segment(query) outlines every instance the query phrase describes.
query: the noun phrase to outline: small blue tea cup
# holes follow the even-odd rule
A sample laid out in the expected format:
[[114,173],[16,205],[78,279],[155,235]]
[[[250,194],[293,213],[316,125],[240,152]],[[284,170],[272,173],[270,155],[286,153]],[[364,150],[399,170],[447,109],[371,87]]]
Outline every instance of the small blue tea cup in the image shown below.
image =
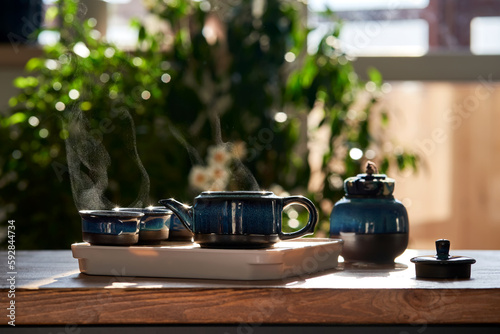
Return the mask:
[[[269,191],[224,191],[220,192],[204,192],[195,198],[193,207],[182,204],[174,199],[165,199],[158,201],[162,204],[171,209],[188,230],[194,233],[193,239],[203,247],[226,248],[265,248],[281,240],[296,238],[313,233],[318,220],[318,213],[313,203],[308,199],[302,196],[280,197]],[[306,208],[309,213],[309,219],[306,225],[300,230],[290,233],[282,233],[282,212],[284,208],[293,204],[297,204]]]
[[148,244],[157,244],[169,238],[170,223],[172,215],[172,211],[167,209],[164,207],[157,206],[155,207],[152,206],[144,208],[116,208],[112,211],[123,212],[129,211],[132,212],[139,212],[144,214],[141,218],[140,222],[139,239],[139,243]]
[[144,213],[129,211],[97,210],[81,210],[79,213],[82,219],[82,233],[83,241],[98,245],[115,245],[124,246],[136,244],[139,240],[140,220]]

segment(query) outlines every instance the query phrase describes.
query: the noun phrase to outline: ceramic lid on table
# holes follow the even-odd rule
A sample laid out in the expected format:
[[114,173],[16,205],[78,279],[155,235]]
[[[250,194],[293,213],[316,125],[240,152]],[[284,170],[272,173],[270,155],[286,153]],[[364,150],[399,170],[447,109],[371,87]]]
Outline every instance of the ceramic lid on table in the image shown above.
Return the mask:
[[415,263],[416,269],[416,274],[417,278],[470,278],[471,267],[476,261],[475,259],[463,256],[453,256],[449,255],[450,241],[445,239],[440,239],[436,241],[436,250],[437,254],[433,256],[427,256],[415,257],[411,259],[411,262]]

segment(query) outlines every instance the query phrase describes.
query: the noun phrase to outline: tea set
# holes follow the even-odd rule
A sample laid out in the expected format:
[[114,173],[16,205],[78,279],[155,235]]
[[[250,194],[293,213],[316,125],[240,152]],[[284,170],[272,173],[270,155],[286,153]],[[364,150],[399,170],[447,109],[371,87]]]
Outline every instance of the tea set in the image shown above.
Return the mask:
[[[194,206],[188,206],[173,199],[165,199],[158,201],[166,207],[135,208],[122,208],[111,210],[80,210],[82,221],[83,240],[96,245],[117,245],[126,246],[140,243],[145,244],[160,243],[164,240],[186,240],[187,235],[202,247],[227,248],[264,248],[269,247],[279,241],[296,238],[313,233],[318,220],[318,213],[313,203],[305,197],[301,196],[280,197],[269,191],[224,191],[212,192],[208,191],[202,193],[194,199]],[[282,232],[282,211],[286,206],[296,204],[304,206],[309,213],[309,220],[303,228],[297,231],[289,233]],[[185,227],[184,231],[179,229],[169,230],[173,226],[179,226],[178,221]]]
[[[318,212],[313,202],[303,196],[280,197],[269,191],[204,191],[195,198],[191,207],[172,198],[158,200],[164,206],[153,206],[145,208],[119,208],[111,210],[81,210],[83,240],[91,245],[104,246],[131,246],[138,245],[161,246],[173,241],[182,241],[197,244],[201,249],[242,250],[270,250],[279,242],[299,238],[313,233],[318,222]],[[340,253],[346,262],[380,264],[394,264],[394,260],[406,250],[408,244],[409,224],[408,215],[404,205],[393,196],[395,181],[384,174],[379,174],[374,163],[368,161],[365,173],[344,180],[345,196],[334,205],[330,218],[330,240],[340,240],[341,248]],[[416,265],[417,277],[436,278],[470,277],[470,265],[476,261],[469,258],[448,256],[449,241],[437,240],[436,245],[438,255],[411,259]],[[289,234],[282,231],[282,212],[289,205],[300,205],[308,211],[308,220],[302,228]]]

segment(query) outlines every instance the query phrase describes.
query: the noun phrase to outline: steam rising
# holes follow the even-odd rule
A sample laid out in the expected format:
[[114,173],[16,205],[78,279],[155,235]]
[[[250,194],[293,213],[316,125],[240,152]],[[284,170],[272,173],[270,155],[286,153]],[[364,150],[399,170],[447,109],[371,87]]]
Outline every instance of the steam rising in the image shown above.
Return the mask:
[[[240,159],[234,157],[237,155],[233,154],[232,163],[230,166],[230,181],[229,179],[230,190],[246,190],[257,191],[261,190],[255,178],[249,169],[244,165]],[[204,165],[203,160],[196,149],[188,143],[182,134],[174,127],[170,125],[169,129],[173,135],[181,145],[183,145],[188,153],[193,166],[199,166]],[[234,147],[232,143],[223,143],[220,127],[220,120],[219,116],[213,115],[211,124],[215,134],[216,140],[216,145],[219,147],[224,147],[227,152],[233,153]],[[210,189],[201,189],[205,191]]]
[[[232,190],[244,190],[257,191],[261,190],[255,178],[248,168],[242,163],[240,159],[234,159],[231,170],[231,179],[230,183],[236,188]],[[228,151],[232,151],[233,147],[231,143],[224,143],[222,139],[222,134],[219,114],[215,111],[212,111],[209,116],[213,130],[214,129],[216,141],[217,145],[224,145]]]
[[[128,111],[124,108],[119,110],[113,119],[94,120],[88,114],[80,111],[71,111],[67,124],[69,136],[66,141],[67,158],[73,196],[75,204],[78,210],[89,209],[93,210],[104,209],[111,209],[117,206],[126,207],[144,207],[148,205],[150,182],[149,177],[141,161],[137,151],[134,123]],[[138,187],[137,196],[132,203],[115,203],[107,198],[106,193],[110,187],[110,174],[114,164],[124,165],[131,175],[124,186]],[[238,159],[233,159],[230,168],[230,186],[228,190],[261,190],[250,170]],[[187,142],[182,134],[174,127],[169,124],[169,129],[180,144],[187,150],[193,166],[203,164],[203,161],[195,148]],[[224,143],[221,138],[220,121],[217,117],[212,123],[215,128],[215,134],[217,146],[224,147],[228,152],[232,152],[234,148],[232,143]],[[119,159],[112,159],[110,153],[104,144],[110,140],[119,140],[121,144]],[[132,175],[135,171],[139,177]]]
[[[119,203],[120,206],[141,207],[146,205],[149,193],[150,184],[148,175],[139,157],[136,147],[135,130],[134,123],[129,113],[124,109],[119,109],[117,118],[100,120],[100,127],[92,126],[96,121],[90,119],[80,111],[72,112],[69,117],[68,128],[69,136],[66,141],[67,158],[73,196],[77,210],[90,209],[111,209],[118,205],[109,200],[105,195],[109,185],[109,174],[112,164],[125,164],[126,168],[132,172],[137,171],[139,177],[133,176],[127,182],[126,186],[139,186],[137,197],[131,204]],[[112,136],[123,144],[121,148],[121,155],[119,161],[113,161],[103,142]]]
[[231,183],[235,185],[236,190],[242,190],[259,191],[261,190],[255,178],[248,168],[238,159],[233,160],[233,166],[231,174]]

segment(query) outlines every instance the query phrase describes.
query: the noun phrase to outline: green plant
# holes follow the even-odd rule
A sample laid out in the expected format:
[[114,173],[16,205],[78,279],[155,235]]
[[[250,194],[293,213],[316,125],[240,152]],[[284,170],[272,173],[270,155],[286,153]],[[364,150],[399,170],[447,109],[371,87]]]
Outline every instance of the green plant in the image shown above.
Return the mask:
[[[382,81],[377,71],[372,71],[369,92],[355,74],[348,58],[338,47],[339,26],[321,40],[317,52],[311,55],[306,52],[308,30],[304,18],[305,8],[302,2],[269,0],[265,2],[240,1],[234,2],[173,0],[144,2],[157,20],[157,31],[151,31],[139,22],[133,23],[140,33],[136,51],[127,52],[103,41],[93,29],[95,19],[79,20],[81,7],[73,0],[60,1],[48,13],[49,19],[58,20],[59,43],[45,48],[44,57],[30,60],[26,68],[32,75],[15,79],[21,93],[10,100],[10,115],[1,119],[1,140],[12,144],[2,146],[0,183],[1,205],[25,232],[18,242],[19,248],[67,248],[69,243],[80,240],[80,221],[73,203],[66,154],[78,156],[78,141],[70,138],[80,128],[70,125],[83,118],[87,141],[107,150],[102,156],[110,159],[103,170],[107,175],[103,197],[110,200],[102,205],[128,205],[137,200],[137,194],[146,191],[150,196],[140,204],[154,204],[159,198],[174,197],[189,203],[196,192],[187,181],[193,165],[203,165],[208,151],[213,145],[231,150],[237,145],[244,152],[230,164],[232,176],[227,189],[255,188],[250,175],[254,176],[260,188],[280,187],[292,193],[301,193],[316,201],[336,201],[344,194],[339,180],[359,172],[363,159],[353,160],[347,153],[352,148],[377,150],[384,127],[374,129],[371,120],[388,121],[384,113],[372,114]],[[316,134],[326,147],[318,164],[321,187],[309,187],[311,172],[306,144]],[[416,167],[416,156],[403,152],[396,156],[376,156],[384,172],[391,163],[401,168]],[[320,212],[324,231],[329,212]],[[90,183],[95,185],[91,170],[85,170]],[[142,166],[148,171],[150,186],[149,190]],[[135,137],[141,165],[133,147]]]

